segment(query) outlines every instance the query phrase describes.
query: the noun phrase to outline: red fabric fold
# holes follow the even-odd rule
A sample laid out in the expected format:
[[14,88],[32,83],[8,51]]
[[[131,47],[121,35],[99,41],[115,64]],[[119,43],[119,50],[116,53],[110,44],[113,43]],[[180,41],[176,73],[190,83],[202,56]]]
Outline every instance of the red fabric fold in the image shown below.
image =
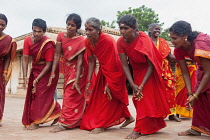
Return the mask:
[[[90,130],[103,127],[106,128],[122,123],[126,118],[131,116],[129,112],[127,107],[128,103],[128,95],[127,90],[125,84],[126,80],[118,54],[115,40],[110,36],[100,32],[100,36],[96,46],[94,47],[88,38],[85,39],[85,43],[87,50],[97,57],[100,66],[93,89],[90,100],[83,118],[81,125],[81,129]],[[112,100],[108,100],[107,96],[104,92],[105,87],[107,83],[111,91]]]
[[[124,53],[129,57],[129,61],[132,67],[133,71],[133,75],[135,84],[140,85],[147,71],[148,67],[148,65],[145,56],[149,57],[148,58],[152,63],[154,67],[152,74],[149,79],[144,86],[143,89],[142,94],[143,92],[143,98],[139,101],[134,98],[136,97],[133,97],[133,101],[136,108],[137,115],[136,118],[136,125],[134,129],[134,131],[139,132],[144,134],[148,134],[153,133],[166,126],[164,122],[164,118],[169,114],[169,108],[166,99],[165,86],[162,80],[162,58],[160,54],[151,40],[144,32],[139,32],[139,36],[132,42],[129,45],[125,42],[123,37],[119,38],[117,43],[118,47],[119,53]],[[155,123],[148,123],[148,120],[150,120]],[[144,126],[148,126],[148,127],[142,127]],[[150,129],[149,124],[151,127]]]

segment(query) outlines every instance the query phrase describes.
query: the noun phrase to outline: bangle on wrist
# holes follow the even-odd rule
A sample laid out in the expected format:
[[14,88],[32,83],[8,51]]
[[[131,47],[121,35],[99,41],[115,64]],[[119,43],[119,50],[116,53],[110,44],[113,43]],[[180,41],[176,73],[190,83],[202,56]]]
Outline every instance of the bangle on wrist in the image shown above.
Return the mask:
[[187,93],[189,97],[190,94],[191,95],[193,95],[193,92],[189,92]]
[[198,96],[195,94],[190,94],[196,98],[194,99],[198,99]]
[[3,73],[7,74],[9,72],[6,70],[4,70]]
[[138,87],[139,91],[142,87],[143,90],[143,84],[142,84]]
[[51,73],[51,75],[55,75],[55,73]]
[[133,86],[137,84],[134,83],[129,85],[132,87],[135,87]]

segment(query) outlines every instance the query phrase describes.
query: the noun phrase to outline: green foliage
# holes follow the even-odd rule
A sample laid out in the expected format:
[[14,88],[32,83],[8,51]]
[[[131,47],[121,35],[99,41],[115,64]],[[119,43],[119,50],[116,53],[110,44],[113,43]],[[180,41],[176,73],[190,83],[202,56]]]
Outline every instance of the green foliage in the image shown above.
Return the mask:
[[110,23],[103,20],[101,20],[101,25],[104,26],[112,28],[115,28],[115,25],[113,25],[117,22],[114,20]]
[[129,9],[121,12],[119,11],[116,12],[118,13],[117,18],[117,24],[121,16],[126,15],[124,14],[129,14],[134,16],[135,17],[136,17],[138,24],[138,29],[141,31],[148,31],[148,25],[152,23],[159,23],[161,25],[165,24],[164,23],[160,23],[159,18],[158,19],[158,14],[154,14],[156,13],[150,8],[148,8],[144,5],[141,6],[141,7],[134,9],[130,8],[132,7],[127,8]]
[[164,38],[165,40],[170,41],[171,39],[169,35],[169,28],[168,28],[166,30],[165,28],[162,32],[161,31],[160,38]]
[[[134,16],[137,20],[138,24],[138,30],[146,32],[148,31],[148,25],[152,23],[157,23],[161,25],[159,26],[163,26],[164,24],[165,23],[160,23],[158,16],[151,8],[148,8],[144,5],[141,6],[141,7],[133,9],[130,7],[129,6],[128,10],[121,11],[117,11],[117,21],[114,20],[110,23],[103,20],[101,20],[101,25],[104,26],[108,27],[115,28],[115,23],[119,23],[118,22],[121,16],[126,15],[124,14],[129,14]],[[161,34],[160,37],[166,39],[168,41],[170,41],[169,33],[168,29],[164,29]]]

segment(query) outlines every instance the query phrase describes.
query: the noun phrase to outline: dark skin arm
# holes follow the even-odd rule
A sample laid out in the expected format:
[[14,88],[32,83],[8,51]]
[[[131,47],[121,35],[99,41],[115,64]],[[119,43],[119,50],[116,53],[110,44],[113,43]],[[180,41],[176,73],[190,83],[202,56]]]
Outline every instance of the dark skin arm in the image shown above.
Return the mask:
[[192,93],[192,88],[190,75],[187,65],[186,60],[181,60],[179,61],[178,62],[178,63],[180,66],[182,73],[183,78],[187,89],[188,93]]
[[140,98],[138,99],[141,99],[143,95],[142,94],[143,85],[147,82],[151,75],[153,70],[153,65],[150,60],[146,57],[146,58],[148,65],[148,69],[145,76],[144,77],[143,81],[142,82],[140,86],[139,84],[139,86],[135,84],[131,75],[131,74],[128,64],[127,57],[125,53],[120,53],[120,58],[122,63],[123,69],[127,78],[127,81],[128,79],[130,85],[132,85],[132,89],[133,89],[135,94]]
[[[4,65],[4,71],[8,71],[8,69],[11,59],[11,49],[7,55],[5,55],[4,60],[5,58]],[[6,82],[7,78],[7,73],[3,73],[4,83]]]
[[46,62],[46,66],[44,68],[38,76],[33,82],[34,89],[33,87],[32,93],[35,93],[36,91],[36,87],[38,83],[38,82],[43,76],[49,72],[52,67],[53,61],[49,61],[51,62]]
[[56,45],[56,50],[54,55],[54,59],[51,72],[51,76],[48,83],[48,86],[50,86],[52,81],[55,76],[55,72],[57,68],[58,64],[62,51],[62,47],[60,46],[62,46],[61,42],[57,42]]
[[96,64],[96,60],[94,56],[88,56],[88,61],[89,65],[88,70],[88,75],[87,79],[88,77],[88,82],[86,86],[86,93],[89,88],[90,84],[90,83],[94,69],[94,68]]
[[170,53],[169,53],[167,57],[168,61],[171,63],[176,63],[177,61],[175,57],[175,56]]
[[76,78],[72,88],[74,88],[74,86],[81,95],[81,93],[79,85],[79,81],[80,75],[82,71],[82,67],[83,61],[84,51],[78,55],[77,66]]
[[24,78],[23,88],[26,89],[26,87],[28,83],[27,73],[28,69],[29,57],[28,55],[23,55],[22,62],[23,78]]
[[187,104],[191,104],[189,105],[193,106],[196,99],[195,97],[197,96],[198,98],[199,96],[210,80],[210,59],[200,57],[200,63],[203,69],[204,73],[204,74],[200,83],[197,90],[196,90],[194,94],[196,96],[192,96],[192,95],[188,97],[186,105]]

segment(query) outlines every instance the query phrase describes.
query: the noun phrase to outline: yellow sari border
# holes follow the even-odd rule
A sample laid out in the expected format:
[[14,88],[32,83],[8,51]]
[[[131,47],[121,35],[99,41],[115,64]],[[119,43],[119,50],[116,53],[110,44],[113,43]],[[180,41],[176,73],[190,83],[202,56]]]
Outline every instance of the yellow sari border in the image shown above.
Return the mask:
[[69,61],[73,59],[73,58],[79,54],[86,49],[85,47],[83,48],[73,55],[67,60]]
[[35,121],[31,124],[37,124],[44,123],[49,117],[52,113],[56,105],[56,102],[55,99],[51,107],[44,117],[41,119]]
[[195,126],[191,126],[191,128],[201,133],[203,133],[209,135],[210,135],[210,132],[208,132],[202,129]]
[[194,56],[197,57],[202,57],[210,59],[210,51],[203,50],[199,49],[195,49],[195,51]]

